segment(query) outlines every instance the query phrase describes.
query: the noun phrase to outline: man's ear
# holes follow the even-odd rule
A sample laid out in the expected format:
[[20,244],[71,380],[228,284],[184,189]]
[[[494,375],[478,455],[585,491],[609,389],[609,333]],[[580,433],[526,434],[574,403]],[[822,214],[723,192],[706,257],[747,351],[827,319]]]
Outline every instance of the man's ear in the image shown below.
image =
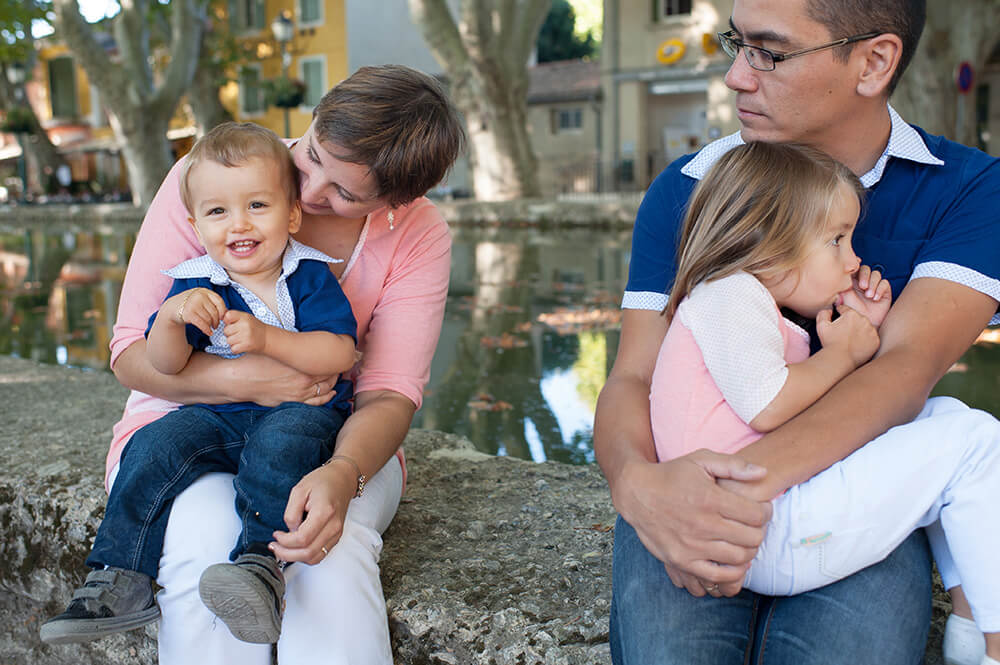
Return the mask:
[[302,214],[300,202],[296,201],[290,210],[289,231],[290,234],[294,234],[300,229],[302,220]]
[[899,65],[902,51],[902,43],[899,36],[891,33],[883,33],[869,40],[861,42],[860,47],[856,46],[854,55],[864,60],[860,63],[861,71],[857,88],[858,94],[867,97],[883,96]]

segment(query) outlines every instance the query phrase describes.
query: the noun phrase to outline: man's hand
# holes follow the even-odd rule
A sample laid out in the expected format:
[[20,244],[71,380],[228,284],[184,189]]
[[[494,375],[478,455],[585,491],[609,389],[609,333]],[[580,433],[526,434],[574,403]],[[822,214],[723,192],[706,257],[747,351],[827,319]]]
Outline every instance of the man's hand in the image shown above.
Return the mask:
[[622,514],[635,529],[640,539],[649,552],[662,561],[673,582],[697,596],[705,595],[706,587],[729,585],[724,590],[736,593],[763,537],[764,528],[771,515],[771,505],[767,499],[749,499],[722,488],[715,482],[718,477],[749,483],[748,488],[767,474],[764,469],[746,463],[738,457],[699,450],[666,463],[638,463],[628,466],[619,488],[630,495],[616,497],[616,505],[631,508]]
[[234,310],[229,310],[222,319],[225,324],[224,333],[233,353],[238,354],[246,353],[263,352],[266,346],[267,332],[268,325],[256,319],[251,313]]
[[878,330],[887,315],[892,303],[891,285],[888,280],[884,279],[879,270],[872,270],[868,265],[862,265],[852,278],[853,284],[852,288],[841,293],[841,303],[862,314]]

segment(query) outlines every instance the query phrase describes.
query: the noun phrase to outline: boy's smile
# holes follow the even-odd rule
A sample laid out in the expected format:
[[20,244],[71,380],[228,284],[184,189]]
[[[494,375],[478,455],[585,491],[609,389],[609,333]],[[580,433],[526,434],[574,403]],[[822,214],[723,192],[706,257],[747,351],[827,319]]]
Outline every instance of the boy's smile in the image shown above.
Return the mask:
[[299,206],[290,204],[288,192],[283,191],[276,169],[269,159],[254,157],[243,164],[231,167],[209,160],[200,163],[193,168],[190,175],[190,188],[194,216],[190,219],[201,242],[209,256],[227,270],[231,278],[237,281],[275,278],[280,274],[282,257],[290,234],[298,230],[302,219]]

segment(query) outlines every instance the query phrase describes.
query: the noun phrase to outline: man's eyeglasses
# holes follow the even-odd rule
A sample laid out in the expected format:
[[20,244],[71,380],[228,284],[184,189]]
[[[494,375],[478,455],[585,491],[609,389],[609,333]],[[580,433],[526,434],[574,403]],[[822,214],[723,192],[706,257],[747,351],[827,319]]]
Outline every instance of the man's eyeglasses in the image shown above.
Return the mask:
[[820,46],[784,53],[777,53],[765,48],[748,45],[738,38],[735,30],[732,30],[717,34],[724,53],[735,59],[742,48],[749,67],[759,71],[773,71],[777,63],[791,58],[872,38],[882,33],[878,32],[871,32],[844,38]]

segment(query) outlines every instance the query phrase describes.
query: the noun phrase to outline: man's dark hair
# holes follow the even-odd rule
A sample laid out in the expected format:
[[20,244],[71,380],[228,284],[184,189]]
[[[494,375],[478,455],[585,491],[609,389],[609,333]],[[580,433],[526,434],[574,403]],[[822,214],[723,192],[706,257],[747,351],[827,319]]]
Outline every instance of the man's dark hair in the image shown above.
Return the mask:
[[[926,0],[807,0],[807,13],[810,18],[826,27],[834,39],[872,32],[896,34],[902,40],[902,50],[899,63],[887,88],[887,94],[891,94],[911,60],[916,49],[924,26],[926,14]],[[846,62],[854,45],[850,44],[837,49],[836,57]]]

